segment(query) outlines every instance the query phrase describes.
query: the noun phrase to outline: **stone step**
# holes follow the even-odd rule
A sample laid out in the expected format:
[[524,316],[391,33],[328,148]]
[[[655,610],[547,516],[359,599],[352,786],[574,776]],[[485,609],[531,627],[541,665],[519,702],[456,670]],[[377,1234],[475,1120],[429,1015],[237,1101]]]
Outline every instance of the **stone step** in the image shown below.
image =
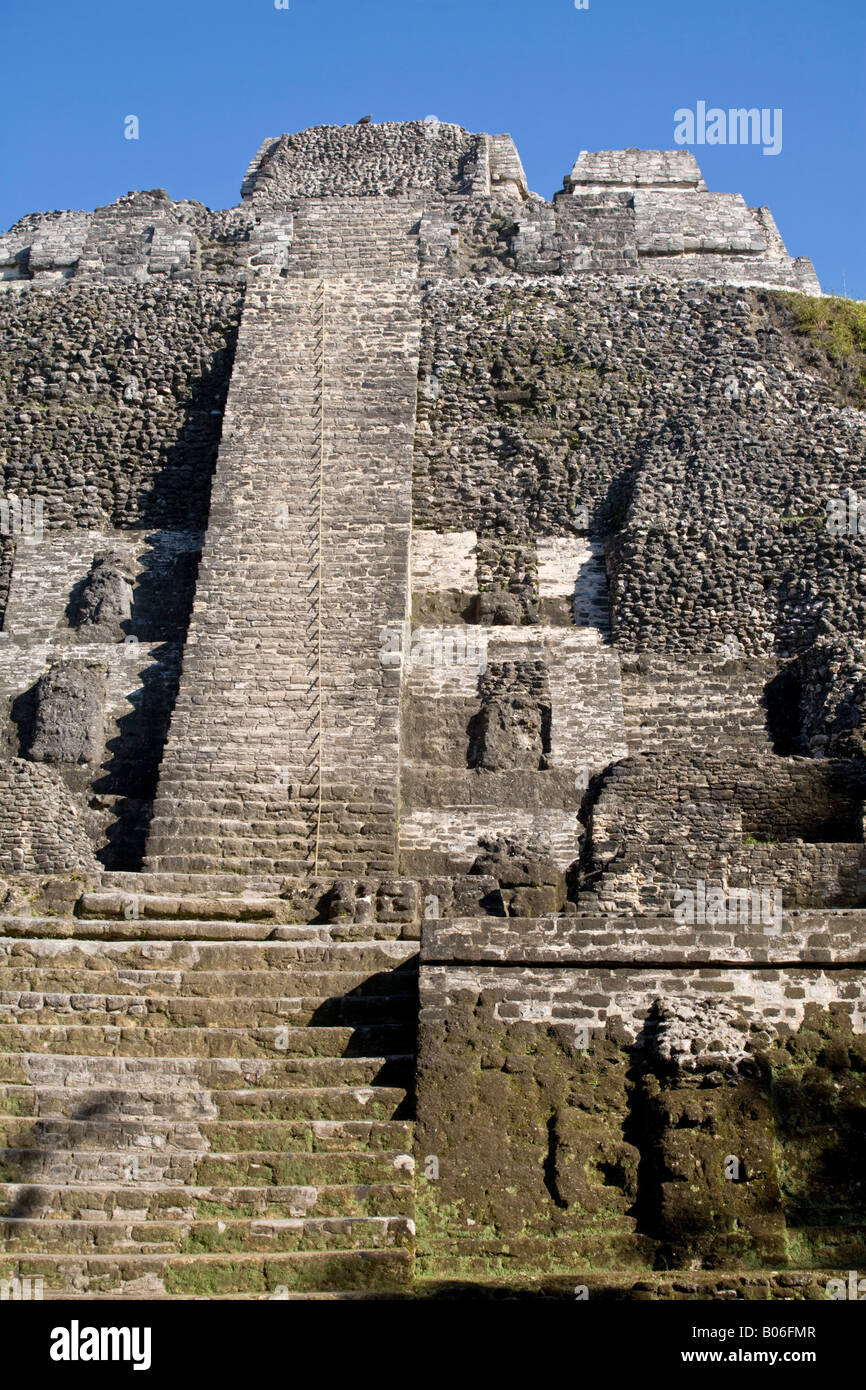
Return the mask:
[[[335,1084],[368,1084],[366,1076],[356,1083],[350,1080],[354,1073],[368,1072],[385,1063],[392,1073],[405,1063],[406,1057],[323,1058],[286,1058],[276,1046],[269,1055],[253,1056],[240,1051],[226,1054],[167,1052],[162,1056],[152,1053],[128,1053],[110,1048],[102,1053],[71,1050],[66,1053],[44,1049],[29,1052],[21,1046],[21,1028],[14,1028],[9,1031],[19,1039],[15,1051],[0,1053],[0,1081],[10,1084],[35,1083],[106,1085],[110,1080],[119,1085],[140,1085],[145,1078],[158,1085],[212,1087],[251,1085],[280,1085],[279,1077],[292,1077],[285,1084],[296,1087],[302,1074],[310,1085],[323,1084],[312,1079],[326,1068],[336,1076]],[[266,1043],[270,1043],[275,1030],[267,1030]]]
[[45,1253],[72,1254],[153,1254],[284,1253],[345,1250],[413,1249],[414,1245],[414,1225],[407,1216],[291,1218],[287,1216],[248,1220],[212,1221],[79,1221],[21,1218],[0,1220],[0,1239],[7,1257],[23,1257]]
[[[251,841],[259,846],[257,853],[259,857],[272,854],[296,859],[300,865],[305,862],[309,848],[309,828],[303,821],[295,821],[285,818],[257,821],[253,815],[244,816],[241,811],[223,813],[219,807],[197,800],[179,804],[177,815],[164,818],[161,824],[160,841],[197,843],[203,852],[210,847],[215,828],[218,827],[220,842],[231,846],[234,842]],[[247,737],[255,737],[255,730],[247,730]]]
[[[174,1295],[157,1292],[147,1294],[147,1302],[211,1302],[221,1301],[242,1302],[264,1301],[343,1302],[413,1302],[415,1295],[411,1282],[404,1288],[361,1290],[317,1290],[289,1291],[283,1286],[276,1294],[240,1292],[209,1294],[186,1293]],[[93,1301],[93,1295],[44,1288],[42,1301],[72,1303]],[[99,1302],[128,1303],[141,1303],[140,1294],[109,1290],[99,1293]]]
[[242,923],[230,921],[201,921],[193,919],[89,919],[56,917],[49,919],[27,918],[7,918],[0,920],[0,935],[11,940],[27,939],[36,936],[47,940],[142,941],[250,941],[254,942],[287,941],[315,944],[354,942],[360,944],[382,940],[417,939],[418,927],[407,923],[349,922],[302,924],[270,920]]
[[274,1293],[281,1289],[298,1292],[329,1290],[406,1288],[412,1280],[412,1254],[406,1249],[341,1252],[311,1252],[265,1255],[257,1254],[174,1256],[141,1255],[35,1256],[0,1256],[0,1277],[42,1277],[47,1291],[79,1292],[98,1298],[109,1292],[126,1292],[148,1299],[152,1293],[185,1294]]
[[[271,858],[258,860],[239,857],[230,858],[215,854],[204,854],[196,846],[186,846],[183,854],[157,854],[150,862],[168,871],[176,867],[193,866],[202,872],[232,872],[241,875],[255,869],[263,872],[297,876],[304,872],[313,874],[313,856],[303,863]],[[334,843],[328,838],[322,842],[319,861],[320,872],[329,871],[335,875],[350,877],[366,875],[383,875],[393,876],[396,872],[396,856],[392,846],[380,841],[362,854],[354,851],[349,843]]]
[[[153,850],[148,850],[150,861],[169,869],[175,865],[194,864],[204,871],[211,869],[242,873],[252,868],[265,872],[297,875],[313,866],[312,850],[307,857],[286,855],[278,842],[270,841],[266,849],[262,851],[262,841],[250,842],[259,852],[247,856],[238,840],[226,841],[218,831],[218,821],[213,821],[215,833],[206,839],[187,840],[175,833],[163,839],[157,833],[153,837]],[[169,854],[165,849],[166,845],[172,847]]]
[[[32,940],[11,942],[0,940],[0,990],[36,994],[124,994],[132,997],[205,999],[214,998],[256,999],[298,999],[310,996],[297,992],[298,979],[326,980],[354,998],[382,995],[414,997],[417,993],[417,973],[413,955],[390,970],[309,970],[292,965],[289,969],[195,969],[196,944],[188,948],[188,959],[176,954],[162,970],[158,958],[152,968],[126,964],[125,942],[108,942],[107,951],[98,957],[92,949],[96,942],[86,941],[87,955],[78,954],[79,941],[50,941],[50,945],[68,948],[53,952],[31,950]],[[418,942],[405,942],[417,955]],[[137,941],[129,943],[134,952],[143,942]],[[332,998],[328,991],[317,998]]]
[[[318,799],[318,770],[308,757],[316,745],[319,727],[315,705],[315,665],[308,667],[285,652],[293,634],[290,630],[268,636],[274,650],[263,654],[261,645],[241,652],[237,671],[254,656],[272,668],[273,689],[267,703],[253,704],[260,677],[248,679],[245,692],[238,681],[222,688],[225,708],[214,709],[212,726],[200,731],[204,750],[192,763],[165,774],[159,790],[168,798],[163,823],[177,818],[177,807],[217,806],[230,817],[237,818],[239,805],[256,817],[273,816],[281,822],[295,820]],[[206,671],[218,685],[223,663],[215,656]],[[270,734],[280,733],[281,743],[263,744],[270,718]],[[243,726],[225,724],[227,711],[243,717]],[[297,615],[290,629],[306,631],[308,625]],[[279,709],[290,700],[294,707],[281,718]],[[277,768],[288,771],[291,775],[277,778]],[[224,762],[230,751],[236,755],[230,764]],[[283,751],[282,763],[274,754]],[[364,789],[358,789],[359,799],[365,796]],[[199,665],[205,660],[199,651]]]
[[82,1110],[93,1102],[93,1089],[98,1086],[99,1115],[128,1119],[195,1119],[214,1115],[226,1120],[281,1121],[389,1120],[406,1101],[407,1089],[397,1086],[246,1086],[244,1077],[233,1077],[237,1084],[208,1089],[195,1083],[166,1086],[143,1086],[141,1077],[133,1090],[112,1089],[120,1077],[101,1078],[92,1073],[80,1078],[67,1073],[59,1078],[69,1084],[41,1083],[0,1085],[0,1114],[10,1117],[66,1116],[72,1106]]
[[399,1181],[412,1173],[412,1160],[408,1155],[389,1151],[371,1152],[292,1152],[276,1151],[215,1153],[210,1151],[195,1153],[180,1150],[128,1152],[99,1149],[10,1149],[0,1151],[0,1183],[39,1185],[43,1182],[74,1184],[156,1182],[165,1186],[350,1185]]
[[264,1000],[256,1004],[248,1000],[214,997],[206,999],[146,998],[129,996],[59,995],[48,996],[0,991],[0,1039],[3,1026],[48,1029],[75,1027],[134,1030],[172,1029],[209,1030],[221,1037],[225,1028],[233,1034],[246,1029],[256,1032],[277,1028],[280,1034],[275,1047],[287,1056],[319,1056],[323,1057],[407,1055],[415,1043],[415,1030],[410,1022],[369,1024],[357,1026],[291,1026],[283,999]]
[[[269,520],[274,505],[289,500],[289,511],[284,515],[285,525],[276,530],[271,526],[257,537],[255,554],[250,556],[248,542],[223,539],[218,554],[211,548],[209,580],[231,578],[236,562],[243,561],[245,568],[245,578],[253,582],[271,583],[290,580],[296,592],[292,596],[299,611],[304,611],[303,601],[309,591],[314,592],[316,583],[315,538],[310,536],[310,519],[299,516],[291,508],[292,496],[273,488],[269,497],[266,489],[257,500],[265,503],[265,519]],[[312,441],[312,435],[306,432],[296,437],[296,442]],[[303,572],[312,547],[314,559],[308,573]],[[228,595],[229,606],[236,608],[239,602],[238,595]],[[288,630],[291,625],[283,621],[272,631]]]
[[[145,901],[152,899],[167,899],[176,905],[175,912],[189,911],[189,901],[218,902],[221,911],[232,911],[232,904],[263,900],[268,904],[284,902],[298,892],[302,892],[313,900],[329,891],[334,885],[334,875],[311,878],[306,874],[295,877],[287,876],[217,874],[169,874],[141,871],[132,872],[106,871],[99,876],[99,884],[87,889],[97,897],[120,899],[125,903],[133,895]],[[309,792],[311,796],[318,791],[314,785]]]
[[71,1185],[48,1181],[37,1186],[0,1184],[0,1210],[7,1213],[14,1210],[38,1220],[132,1221],[277,1219],[310,1217],[371,1216],[413,1216],[414,1186],[404,1181],[356,1185],[332,1184],[281,1186],[202,1186],[171,1187],[142,1181],[121,1186],[107,1182]]
[[178,897],[219,897],[236,898],[247,893],[258,896],[279,897],[283,887],[283,878],[276,876],[239,876],[227,874],[202,875],[193,873],[168,874],[144,871],[104,871],[100,877],[101,889],[107,892],[118,891],[125,895],[138,892],[148,895]]
[[[34,1037],[20,1038],[21,1029],[10,1030],[18,1044],[16,1052],[0,1052],[0,1082],[18,1086],[28,1083],[75,1084],[82,1087],[105,1086],[113,1079],[118,1084],[133,1084],[147,1075],[167,1086],[181,1079],[209,1088],[236,1087],[251,1084],[282,1087],[387,1086],[405,1087],[413,1072],[413,1058],[286,1058],[279,1050],[273,1033],[247,1045],[234,1038],[235,1054],[219,1053],[212,1038],[202,1041],[179,1034],[172,1051],[158,1040],[135,1039],[130,1029],[119,1041],[103,1037],[104,1053],[95,1051],[95,1036],[70,1036],[72,1030],[56,1030],[67,1034],[67,1052],[61,1049],[64,1037],[45,1037],[46,1030],[36,1029]],[[119,1069],[123,1063],[139,1063],[139,1068]],[[34,1042],[41,1042],[37,1052],[25,1048]],[[81,1030],[99,1036],[104,1030]],[[78,1051],[68,1048],[71,1041],[78,1043]],[[250,1037],[242,1031],[240,1038]]]
[[65,967],[85,970],[123,968],[163,970],[171,968],[229,971],[270,970],[292,973],[293,980],[300,973],[335,975],[344,971],[359,976],[384,971],[394,972],[408,968],[418,954],[418,944],[408,941],[268,941],[263,943],[243,941],[213,942],[162,941],[153,943],[137,940],[116,942],[94,941],[82,938],[57,940],[34,938],[0,939],[0,966],[13,964],[38,967],[62,961]]
[[[165,817],[173,817],[177,805],[217,804],[230,816],[240,804],[255,814],[274,813],[285,819],[295,817],[309,803],[318,799],[318,769],[305,760],[305,755],[317,745],[318,725],[316,710],[316,656],[311,667],[285,650],[286,638],[282,632],[249,647],[244,636],[237,639],[249,672],[249,659],[256,654],[258,661],[257,675],[223,686],[226,708],[238,707],[257,735],[263,733],[270,713],[271,729],[284,732],[283,748],[290,761],[272,762],[273,746],[263,758],[256,747],[240,745],[230,764],[224,763],[227,747],[234,746],[241,729],[225,722],[223,709],[212,709],[213,728],[202,731],[208,738],[219,729],[225,733],[228,743],[204,745],[196,757],[164,774],[159,786],[172,800]],[[251,704],[260,681],[259,670],[264,665],[276,682],[265,704]],[[215,654],[207,662],[201,649],[189,649],[201,668],[218,679],[224,668]],[[373,788],[355,788],[360,802],[373,805],[375,792]],[[291,625],[316,632],[315,619],[306,624],[299,617]],[[280,714],[290,696],[297,707],[289,714]],[[275,769],[291,770],[292,776],[276,778]],[[366,675],[371,676],[375,668],[369,663]],[[334,781],[338,782],[340,770],[334,769]],[[244,670],[243,662],[233,669]],[[229,768],[234,775],[227,781]]]
[[[260,852],[252,856],[249,845],[237,839],[230,840],[222,836],[215,818],[212,835],[191,840],[173,833],[170,838],[170,849],[159,847],[154,853],[154,860],[167,869],[182,863],[192,863],[202,871],[215,870],[242,873],[252,868],[265,872],[296,876],[313,871],[312,840],[307,858],[287,856],[283,847],[276,841],[263,845],[262,841],[255,842]],[[363,857],[357,856],[349,839],[336,839],[332,826],[325,824],[326,833],[320,851],[320,872],[330,868],[332,872],[349,877],[367,874],[395,874],[395,849],[381,838],[371,842],[369,854]]]
[[204,926],[212,922],[279,921],[287,906],[285,900],[276,895],[222,897],[203,894],[179,896],[149,893],[133,889],[129,892],[97,891],[83,893],[78,905],[77,917],[97,919],[114,918],[125,920],[146,918],[165,919],[191,919]]
[[[284,994],[278,993],[279,972],[249,972],[250,979],[263,986],[257,994],[255,988],[241,989],[236,996],[242,1018],[260,999],[262,1009],[285,1009],[286,1021],[291,1010],[314,1010],[313,1021],[331,1026],[350,1026],[349,1021],[325,1016],[356,1004],[367,1011],[359,1022],[371,1025],[378,1021],[387,1022],[389,1010],[400,1010],[395,1021],[405,1021],[417,998],[417,977],[413,972],[400,970],[368,976],[360,972],[294,973],[283,976]],[[137,993],[130,993],[130,984],[121,977],[113,980],[103,972],[83,973],[81,980],[82,998],[84,989],[103,981],[114,986],[112,998],[127,997],[134,1008],[146,1001],[158,1009],[166,999],[176,999],[178,1009],[188,1014],[212,1000],[217,1010],[221,996],[207,994],[215,973],[208,971],[202,982],[184,981],[187,993],[175,995],[170,983],[163,983],[160,972],[153,972],[157,985],[150,995],[136,980]],[[55,998],[55,993],[49,990],[44,997]],[[216,1015],[208,1017],[207,1021],[218,1022]]]
[[[293,1028],[343,1027],[355,1030],[397,1025],[412,1026],[416,1012],[417,995],[407,992],[391,995],[379,993],[333,996],[282,997],[273,1004],[279,1011],[281,1023]],[[175,1004],[186,1013],[205,1011],[199,1021],[210,1022],[205,1013],[210,999],[220,1005],[220,998],[189,987],[187,994],[171,999],[172,1010]],[[149,1010],[149,1017],[162,1006],[159,991],[150,994],[142,987],[138,993],[124,995],[125,1003],[136,1008],[140,1005]],[[44,984],[43,994],[33,995],[36,999],[65,993],[54,976],[43,982],[31,980],[32,984]],[[130,982],[99,976],[96,980],[85,979],[82,983],[88,986],[101,983],[128,990]],[[236,998],[242,1010],[251,1008],[250,999],[266,997],[251,990]],[[80,1023],[119,1022],[117,1017],[95,1018],[88,1015],[76,1017]],[[96,996],[75,996],[75,1013],[79,1015],[79,1002]],[[7,996],[16,992],[3,988],[0,994]],[[130,1010],[124,1008],[128,1019]]]
[[202,1118],[169,1118],[121,1119],[112,1111],[87,1119],[70,1118],[67,1114],[48,1114],[40,1105],[37,1117],[0,1120],[0,1146],[6,1149],[63,1149],[157,1151],[161,1154],[171,1149],[201,1152],[203,1145],[212,1151],[238,1153],[287,1148],[311,1153],[332,1151],[373,1152],[411,1147],[411,1121],[355,1121],[213,1120],[214,1106],[202,1104]]
[[[317,812],[319,791],[318,770],[313,758],[318,738],[318,715],[312,710],[303,716],[295,745],[283,744],[283,762],[275,765],[290,788],[273,791],[271,783],[242,790],[233,785],[231,799],[226,798],[225,774],[215,770],[209,791],[201,775],[197,776],[194,793],[190,788],[165,791],[171,798],[171,810],[166,812],[161,825],[179,835],[193,831],[189,823],[194,820],[235,822],[237,836],[244,837],[253,823],[260,821],[265,832],[273,830],[276,838],[293,832],[303,812],[309,815]],[[323,809],[331,813],[335,825],[360,814],[373,815],[378,807],[376,788],[338,783],[339,772],[331,769],[323,790]],[[273,725],[273,714],[264,718],[261,729],[245,727],[245,734],[255,741],[266,732],[268,718]],[[210,833],[207,828],[195,828],[195,834]],[[221,874],[207,875],[202,878],[222,878]],[[273,879],[273,875],[264,874],[261,879]]]
[[[323,978],[343,988],[343,994],[302,995],[296,993],[298,978],[295,971],[283,975],[275,971],[172,971],[125,969],[120,967],[113,971],[51,969],[34,969],[23,967],[0,968],[0,991],[25,991],[35,994],[120,994],[133,998],[145,997],[152,1000],[168,997],[200,1001],[227,996],[241,1000],[277,998],[291,1008],[309,1008],[312,1012],[331,1004],[337,1006],[357,1004],[366,1009],[381,1008],[383,1022],[388,1008],[410,1008],[417,996],[417,982],[414,971],[398,970],[367,976],[360,972],[336,972]],[[275,994],[279,985],[291,992]],[[338,1023],[336,1018],[321,1021]]]
[[[341,1066],[358,1068],[357,1075],[345,1075],[349,1084],[361,1084],[377,1074],[389,1063],[411,1065],[411,1054],[341,1056],[328,1046],[322,1055],[294,1055],[286,1037],[292,1033],[288,1026],[235,1028],[202,1026],[166,1027],[107,1025],[12,1025],[0,1023],[0,1076],[17,1055],[74,1055],[93,1058],[110,1057],[191,1058],[262,1057],[285,1058],[285,1064],[318,1068],[323,1077]],[[295,1046],[314,1046],[300,1041]],[[299,1036],[306,1030],[294,1030]]]
[[[160,789],[172,798],[172,805],[217,804],[230,813],[233,806],[242,805],[258,815],[265,811],[284,813],[289,806],[288,789],[275,786],[273,764],[260,765],[252,760],[246,768],[239,762],[232,767],[234,775],[230,784],[226,782],[225,773],[203,758],[160,778]],[[292,788],[292,804],[294,808],[318,800],[318,783],[316,771],[303,762],[287,765],[284,761],[279,767],[288,767],[295,773],[295,781],[287,779]],[[236,891],[227,875],[203,875],[190,871],[168,875],[160,871],[141,870],[133,876],[162,882],[188,880],[194,885],[196,881],[206,886],[211,883],[224,885],[227,892]],[[315,679],[305,673],[303,693],[310,694],[315,687]],[[282,690],[287,686],[286,669],[282,668]],[[267,877],[253,875],[251,881],[267,882]],[[302,728],[306,731],[308,716],[305,712]],[[280,879],[272,880],[279,887]]]
[[[259,921],[263,923],[298,926],[309,925],[311,932],[326,931],[330,923],[312,921],[307,924],[288,918],[294,907],[286,895],[230,897],[222,896],[150,894],[142,892],[101,891],[83,894],[77,909],[77,919],[92,921],[116,920],[196,922],[202,928]],[[327,888],[323,885],[318,891],[308,888],[306,895],[312,908],[316,908],[316,898],[324,895]]]

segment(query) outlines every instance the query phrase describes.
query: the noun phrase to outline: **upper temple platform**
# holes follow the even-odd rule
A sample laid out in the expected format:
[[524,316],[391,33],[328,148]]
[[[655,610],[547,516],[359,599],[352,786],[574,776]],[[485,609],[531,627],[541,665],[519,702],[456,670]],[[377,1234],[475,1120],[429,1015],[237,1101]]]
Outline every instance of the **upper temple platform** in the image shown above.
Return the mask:
[[821,293],[811,261],[789,255],[768,207],[750,208],[739,194],[709,192],[693,154],[687,150],[583,151],[551,203],[531,192],[512,137],[471,132],[432,117],[414,122],[318,127],[265,140],[245,173],[238,207],[217,212],[191,201],[174,201],[162,190],[129,194],[96,211],[28,214],[0,239],[0,285],[28,281],[46,289],[70,279],[150,282],[155,278],[232,280],[301,274],[440,275],[566,275],[594,272],[781,287]]

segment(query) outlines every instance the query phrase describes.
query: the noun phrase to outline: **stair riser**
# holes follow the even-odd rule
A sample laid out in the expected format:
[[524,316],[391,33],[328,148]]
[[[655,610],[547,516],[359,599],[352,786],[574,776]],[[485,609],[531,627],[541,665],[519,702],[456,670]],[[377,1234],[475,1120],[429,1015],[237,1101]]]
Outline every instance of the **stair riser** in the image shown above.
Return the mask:
[[[98,1120],[113,1121],[202,1121],[210,1119],[271,1122],[288,1121],[307,1122],[376,1121],[390,1120],[395,1112],[406,1103],[407,1090],[392,1086],[358,1087],[261,1088],[261,1077],[253,1088],[246,1088],[236,1080],[236,1086],[224,1089],[152,1092],[97,1089]],[[0,1086],[0,1113],[21,1118],[90,1113],[94,1105],[94,1087]]]
[[178,1257],[152,1256],[63,1257],[43,1256],[0,1257],[0,1277],[42,1277],[46,1290],[100,1294],[126,1292],[145,1297],[156,1293],[213,1295],[239,1293],[278,1294],[279,1290],[299,1291],[401,1289],[410,1286],[413,1259],[407,1250],[334,1253],[279,1254],[225,1259],[219,1256]]
[[[316,1056],[323,1057],[405,1055],[413,1049],[416,1030],[396,1024],[385,1024],[350,1027],[324,1026],[298,1027],[290,1024],[280,1001],[258,1007],[222,1001],[209,1021],[207,1005],[184,1001],[172,1001],[164,1005],[127,1000],[124,1005],[141,1013],[66,1005],[62,1008],[17,1008],[0,1002],[0,1040],[5,1029],[17,1024],[25,1050],[32,1050],[33,1029],[64,1032],[69,1028],[146,1030],[149,1037],[152,1030],[208,1032],[222,1039],[220,1025],[232,1036],[245,1027],[258,1039],[263,1031],[276,1030],[276,1050],[289,1056]],[[77,996],[77,1004],[86,1005],[87,996]]]
[[161,1155],[143,1151],[135,1153],[75,1151],[8,1150],[0,1152],[0,1182],[7,1184],[74,1183],[91,1184],[102,1181],[133,1184],[139,1182],[198,1186],[219,1185],[280,1186],[328,1184],[335,1185],[380,1184],[405,1178],[407,1169],[394,1154],[373,1154],[307,1153],[295,1155],[278,1152],[256,1154],[190,1155],[176,1151]]
[[295,1253],[320,1251],[414,1249],[414,1232],[407,1218],[396,1218],[317,1221],[290,1218],[266,1222],[146,1223],[54,1222],[43,1220],[0,1221],[0,1238],[7,1256],[33,1256],[41,1253],[117,1255],[150,1254]]
[[228,998],[240,1001],[278,999],[287,1002],[309,1002],[312,1007],[340,1002],[367,1004],[384,998],[410,1008],[417,1008],[417,976],[412,971],[398,971],[369,975],[352,972],[340,972],[333,975],[313,975],[314,980],[326,982],[327,988],[320,992],[304,992],[299,986],[308,977],[308,972],[205,972],[114,970],[106,971],[25,968],[0,969],[0,993],[57,994],[68,996],[107,995],[135,998],[205,1000]]
[[393,941],[371,943],[299,941],[238,942],[140,941],[108,942],[60,939],[44,940],[6,938],[0,941],[0,967],[28,970],[40,968],[74,970],[78,979],[90,977],[91,971],[112,974],[118,970],[202,972],[266,972],[282,989],[286,982],[318,977],[327,983],[325,989],[304,992],[332,994],[363,985],[373,977],[384,975],[396,982],[410,986],[418,952],[417,943]]
[[334,1057],[330,1049],[326,1056],[293,1056],[283,1028],[258,1029],[142,1028],[116,1029],[112,1027],[0,1027],[0,1081],[18,1081],[26,1079],[17,1066],[17,1057],[33,1058],[32,1076],[40,1077],[39,1057],[123,1058],[138,1059],[273,1059],[284,1066],[286,1074],[306,1077],[312,1085],[387,1083],[382,1069],[400,1065],[391,1058]]
[[170,1150],[201,1152],[203,1142],[210,1151],[223,1153],[291,1150],[317,1153],[354,1151],[359,1153],[386,1151],[411,1145],[411,1128],[407,1122],[293,1122],[259,1123],[255,1121],[202,1122],[161,1120],[137,1121],[109,1119],[98,1122],[43,1118],[0,1123],[0,1149],[123,1151],[164,1153]]
[[39,1186],[0,1184],[0,1212],[17,1212],[29,1219],[143,1222],[214,1220],[226,1221],[299,1218],[386,1217],[412,1217],[413,1189],[405,1184],[389,1183],[358,1186],[349,1185],[226,1187],[216,1186],[204,1189],[148,1187],[140,1183],[131,1188],[104,1184],[66,1186],[46,1183]]

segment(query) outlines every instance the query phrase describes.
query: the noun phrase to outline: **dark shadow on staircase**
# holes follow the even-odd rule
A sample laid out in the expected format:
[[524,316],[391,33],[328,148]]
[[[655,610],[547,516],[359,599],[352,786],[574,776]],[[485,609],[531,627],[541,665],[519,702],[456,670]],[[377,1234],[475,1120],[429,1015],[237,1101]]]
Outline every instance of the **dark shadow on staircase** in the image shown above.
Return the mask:
[[[405,1089],[407,1094],[393,1115],[392,1119],[411,1119],[414,1115],[414,1067],[418,1043],[419,989],[419,968],[420,956],[416,955],[394,970],[377,972],[342,995],[325,1000],[311,1015],[309,1027],[351,1026],[355,1029],[342,1054],[346,1057],[383,1057],[383,1063],[376,1075],[373,1085]],[[363,1014],[363,1024],[356,1021]]]
[[[95,1134],[99,1122],[99,1132],[104,1134],[104,1121],[116,1113],[116,1093],[102,1093],[80,1104],[68,1118],[69,1129],[64,1130],[62,1122],[58,1117],[36,1121],[32,1155],[24,1159],[21,1166],[24,1173],[39,1166],[42,1156],[54,1150],[72,1150],[82,1147],[82,1136],[86,1145],[88,1121],[93,1124]],[[28,1187],[25,1176],[23,1187],[1,1219],[37,1219],[49,1201],[48,1194],[37,1184]],[[85,1124],[84,1134],[72,1129],[72,1122]]]

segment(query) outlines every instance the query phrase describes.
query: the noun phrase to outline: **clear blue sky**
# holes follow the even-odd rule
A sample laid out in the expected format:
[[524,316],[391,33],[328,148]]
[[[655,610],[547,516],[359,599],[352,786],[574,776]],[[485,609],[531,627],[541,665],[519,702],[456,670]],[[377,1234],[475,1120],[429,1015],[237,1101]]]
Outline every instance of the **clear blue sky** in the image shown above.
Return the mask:
[[[532,189],[550,198],[582,148],[673,147],[674,111],[697,106],[783,108],[783,149],[778,156],[764,156],[760,147],[718,146],[696,150],[711,190],[741,192],[751,205],[770,205],[791,254],[811,254],[825,289],[854,296],[866,299],[864,219],[866,0],[592,0],[583,12],[570,0],[292,0],[285,11],[269,0],[43,0],[7,5],[2,26],[3,83],[0,92],[0,226],[4,229],[26,212],[60,208],[93,208],[135,188],[165,187],[175,198],[192,197],[217,208],[236,204],[243,171],[263,138],[313,125],[348,123],[369,112],[375,120],[408,120],[433,115],[477,131],[510,132],[518,144]],[[140,140],[123,139],[125,116],[139,116]]]

